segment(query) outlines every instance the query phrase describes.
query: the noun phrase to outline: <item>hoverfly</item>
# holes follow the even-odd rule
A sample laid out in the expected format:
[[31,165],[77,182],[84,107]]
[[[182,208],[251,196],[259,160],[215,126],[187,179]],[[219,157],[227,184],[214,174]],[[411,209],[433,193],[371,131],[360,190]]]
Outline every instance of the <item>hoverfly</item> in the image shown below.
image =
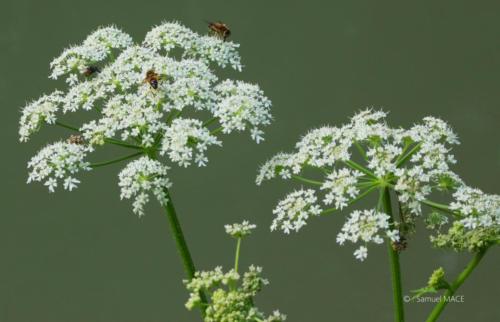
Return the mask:
[[208,22],[208,27],[211,32],[215,35],[220,38],[224,41],[231,35],[231,31],[227,25],[219,21],[217,22]]
[[81,145],[85,144],[85,142],[84,138],[80,135],[69,135],[71,136],[67,139],[67,143],[72,144],[76,144]]
[[399,240],[391,243],[393,244],[391,245],[394,251],[400,252],[405,250],[406,249],[408,245],[407,244],[407,240],[404,236],[400,236]]
[[155,71],[151,69],[146,72],[146,76],[144,80],[145,83],[149,83],[149,84],[153,89],[157,89],[158,87],[158,83],[161,77]]
[[100,71],[100,69],[96,66],[92,65],[87,67],[86,68],[83,73],[86,77],[88,77],[96,73],[99,73]]

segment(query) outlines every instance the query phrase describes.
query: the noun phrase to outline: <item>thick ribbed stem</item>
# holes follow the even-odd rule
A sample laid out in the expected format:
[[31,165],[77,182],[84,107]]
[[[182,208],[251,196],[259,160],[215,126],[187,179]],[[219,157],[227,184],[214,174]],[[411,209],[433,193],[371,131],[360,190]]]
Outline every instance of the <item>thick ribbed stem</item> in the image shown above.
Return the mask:
[[[391,268],[391,274],[393,294],[394,312],[394,320],[397,322],[404,322],[404,307],[402,291],[401,280],[400,264],[399,259],[399,253],[393,249],[392,244],[388,241],[388,251],[390,260]],[[393,224],[393,218],[391,200],[389,189],[386,187],[380,192],[383,194],[382,199],[384,212],[392,218],[390,220]]]
[[[174,205],[168,189],[166,191],[168,197],[168,201],[165,207],[166,212],[172,234],[176,243],[177,248],[178,252],[181,257],[186,275],[187,275],[188,279],[192,279],[194,276],[196,271],[195,266],[193,261],[188,247],[183,233],[180,225]],[[205,314],[205,309],[207,302],[206,295],[202,292],[200,292],[200,296],[202,304],[201,306],[202,316],[206,315]]]

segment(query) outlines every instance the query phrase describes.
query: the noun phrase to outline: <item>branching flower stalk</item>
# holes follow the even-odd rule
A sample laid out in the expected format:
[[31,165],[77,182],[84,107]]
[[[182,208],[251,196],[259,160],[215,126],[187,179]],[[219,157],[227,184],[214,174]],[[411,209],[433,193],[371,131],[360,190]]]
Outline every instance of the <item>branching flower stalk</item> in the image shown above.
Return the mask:
[[[500,237],[500,196],[486,194],[478,189],[468,187],[450,167],[456,162],[451,152],[453,145],[458,144],[457,136],[445,121],[432,117],[425,117],[422,122],[407,129],[390,127],[386,124],[386,112],[369,109],[356,114],[350,122],[340,127],[327,126],[310,131],[296,145],[296,151],[289,153],[278,153],[260,168],[256,181],[259,186],[263,181],[278,177],[296,182],[302,185],[281,200],[273,211],[275,217],[271,225],[271,230],[280,230],[287,234],[301,230],[312,217],[328,215],[348,207],[379,190],[378,204],[370,209],[352,211],[335,239],[341,246],[348,242],[359,244],[353,255],[360,261],[367,260],[369,243],[388,244],[393,290],[395,321],[404,321],[404,308],[399,258],[415,231],[416,220],[423,220],[432,233],[431,242],[436,247],[476,253],[475,257],[454,283],[450,283],[445,294],[453,294],[471,273],[488,248],[499,243]],[[448,204],[441,204],[432,199],[436,192],[451,194]],[[447,304],[439,302],[427,321],[435,321]],[[391,195],[395,195],[399,213],[393,215]]]
[[[196,272],[193,279],[185,281],[186,288],[191,292],[190,297],[186,303],[186,307],[189,311],[197,307],[205,307],[205,322],[282,322],[287,318],[277,310],[267,317],[255,306],[254,298],[263,287],[269,284],[268,280],[260,276],[263,268],[251,265],[246,273],[242,275],[238,271],[241,243],[242,239],[251,234],[252,230],[256,229],[256,225],[251,224],[247,221],[243,221],[241,224],[225,225],[226,233],[235,238],[237,242],[234,268],[225,273],[220,266],[211,271],[204,271]],[[207,301],[201,301],[199,294],[207,294]]]
[[[172,233],[182,260],[188,279],[193,279],[196,270],[175,210],[170,191],[172,185],[169,174],[173,165],[185,167],[195,164],[200,167],[208,163],[207,151],[209,147],[222,145],[222,138],[225,134],[248,131],[252,139],[258,143],[263,140],[263,127],[269,125],[272,119],[270,112],[271,102],[257,85],[229,79],[219,80],[214,69],[230,67],[241,72],[242,66],[237,44],[211,35],[201,35],[175,22],[166,22],[154,27],[146,36],[142,43],[135,43],[129,35],[114,26],[99,28],[88,36],[81,44],[70,47],[52,61],[50,79],[65,78],[67,86],[64,90],[57,90],[27,104],[22,111],[19,130],[20,141],[25,142],[44,125],[55,125],[73,132],[71,137],[48,145],[39,151],[28,163],[29,173],[28,182],[41,182],[52,192],[61,186],[70,192],[80,184],[78,173],[122,162],[129,161],[118,175],[121,199],[133,199],[133,212],[140,216],[145,214],[144,208],[152,195],[165,208]],[[130,151],[112,160],[91,162],[89,154],[110,144]],[[72,125],[63,120],[65,114],[81,112],[88,121],[80,125]],[[200,301],[206,303],[205,294],[199,293]],[[199,306],[204,313],[206,304]]]

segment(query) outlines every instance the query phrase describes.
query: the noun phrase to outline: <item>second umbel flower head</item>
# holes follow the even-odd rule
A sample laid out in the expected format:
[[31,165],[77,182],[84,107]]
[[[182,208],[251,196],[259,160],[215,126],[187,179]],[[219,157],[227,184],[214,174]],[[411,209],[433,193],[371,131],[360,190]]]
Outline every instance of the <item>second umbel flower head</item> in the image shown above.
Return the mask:
[[[404,250],[408,238],[413,232],[417,218],[424,216],[424,221],[434,223],[428,226],[437,232],[432,241],[439,246],[451,246],[458,233],[448,236],[459,229],[472,231],[468,240],[460,242],[462,250],[479,238],[484,245],[498,240],[500,235],[500,197],[486,195],[479,190],[468,187],[449,167],[455,163],[451,148],[458,143],[457,136],[445,121],[432,117],[426,117],[419,123],[407,129],[390,127],[386,122],[386,112],[367,109],[353,116],[349,123],[339,127],[326,126],[310,131],[296,144],[294,153],[278,153],[261,167],[256,180],[258,185],[267,180],[277,177],[287,180],[292,180],[303,185],[280,200],[273,212],[275,216],[270,230],[280,230],[286,233],[299,230],[306,225],[309,219],[344,209],[374,191],[381,191],[379,202],[371,209],[353,211],[337,236],[337,242],[342,245],[347,241],[358,244],[358,249],[353,253],[357,259],[364,260],[368,253],[368,243],[382,244],[386,239],[398,251]],[[440,205],[429,200],[435,191],[452,191],[449,205]],[[395,215],[388,213],[391,203],[383,205],[385,193],[395,195],[399,210]],[[440,230],[449,223],[456,228],[446,235]]]

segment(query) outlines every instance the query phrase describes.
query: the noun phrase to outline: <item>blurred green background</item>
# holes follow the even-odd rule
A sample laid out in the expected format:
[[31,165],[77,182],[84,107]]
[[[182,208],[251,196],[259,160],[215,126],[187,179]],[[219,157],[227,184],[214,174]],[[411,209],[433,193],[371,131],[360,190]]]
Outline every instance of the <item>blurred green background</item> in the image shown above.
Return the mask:
[[[339,247],[334,240],[347,212],[313,220],[301,233],[288,236],[269,232],[273,206],[292,187],[278,180],[257,188],[254,183],[257,166],[278,151],[291,149],[300,136],[311,128],[326,124],[342,124],[357,110],[372,105],[391,111],[389,121],[394,125],[407,126],[429,114],[447,119],[458,133],[462,143],[456,150],[457,170],[470,185],[498,194],[500,95],[500,3],[496,1],[172,1],[68,1],[2,0],[0,7],[0,77],[1,135],[3,139],[0,232],[0,322],[58,322],[199,321],[198,312],[187,312],[183,305],[188,296],[182,284],[183,272],[162,208],[151,202],[143,219],[134,215],[128,202],[120,202],[116,176],[122,165],[97,170],[83,176],[79,190],[49,194],[41,184],[26,185],[26,162],[44,143],[69,134],[61,129],[45,128],[27,144],[18,144],[17,127],[20,108],[29,100],[53,90],[56,84],[47,78],[49,61],[70,44],[80,42],[99,25],[116,24],[140,42],[152,25],[174,19],[201,33],[206,31],[204,20],[222,20],[231,26],[234,41],[241,43],[241,53],[246,67],[242,74],[229,73],[231,77],[259,83],[273,102],[275,123],[266,130],[266,142],[256,146],[246,134],[226,136],[223,149],[212,149],[208,168],[175,168],[171,173],[174,184],[173,197],[197,265],[201,270],[220,265],[231,267],[234,243],[223,231],[223,224],[249,219],[261,228],[242,245],[242,265],[261,264],[271,283],[257,298],[257,304],[268,312],[277,307],[292,321],[390,321],[393,315],[386,247],[371,247],[368,260],[362,264],[353,259],[351,246]],[[500,321],[499,249],[493,249],[459,292],[465,296],[465,303],[450,304],[441,321]],[[470,256],[432,249],[423,230],[402,255],[404,293],[424,285],[432,269],[442,265],[451,276],[456,276]],[[407,304],[408,321],[422,321],[431,308],[431,304]]]

